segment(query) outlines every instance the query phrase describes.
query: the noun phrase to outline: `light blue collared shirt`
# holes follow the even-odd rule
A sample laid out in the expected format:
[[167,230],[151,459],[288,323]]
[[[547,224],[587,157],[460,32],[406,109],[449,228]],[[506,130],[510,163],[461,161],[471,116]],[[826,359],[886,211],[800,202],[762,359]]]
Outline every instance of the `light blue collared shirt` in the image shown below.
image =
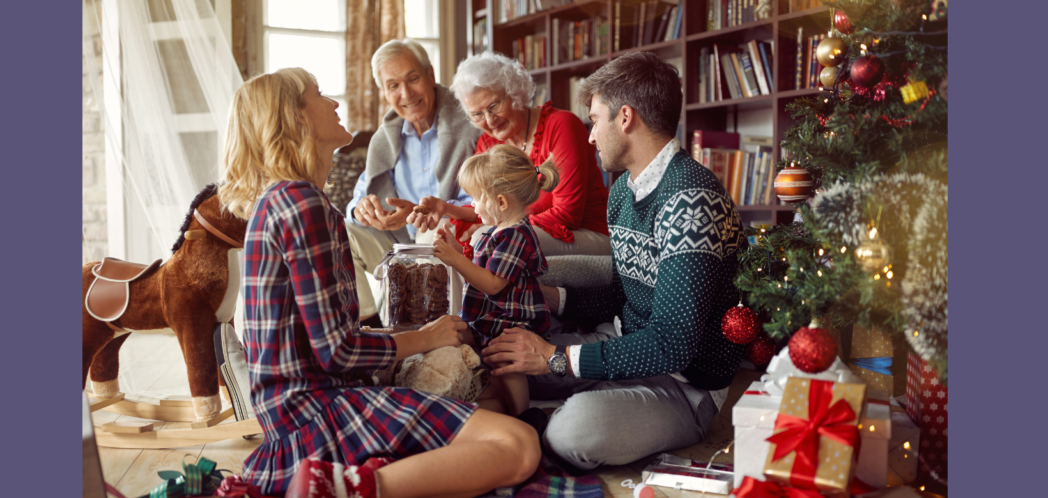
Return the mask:
[[[435,115],[434,120],[430,128],[419,137],[411,123],[405,120],[402,127],[403,146],[393,170],[389,172],[397,197],[418,204],[421,199],[427,196],[438,196],[439,181],[436,176],[435,169],[440,157],[440,152],[437,146],[437,121],[439,117]],[[351,214],[357,205],[367,194],[364,187],[366,173],[362,173],[354,189],[354,195],[347,207],[347,215],[354,223],[358,223]],[[446,200],[451,204],[459,206],[472,204],[473,199],[460,188],[457,198]],[[410,236],[414,238],[416,229],[413,225],[406,225]]]

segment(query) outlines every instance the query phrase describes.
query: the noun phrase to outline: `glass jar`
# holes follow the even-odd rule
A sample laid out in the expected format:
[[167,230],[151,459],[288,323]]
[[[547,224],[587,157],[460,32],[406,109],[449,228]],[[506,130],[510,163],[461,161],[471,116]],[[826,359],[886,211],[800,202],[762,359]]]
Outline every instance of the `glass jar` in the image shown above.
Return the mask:
[[387,252],[375,273],[376,278],[381,281],[381,290],[384,303],[380,307],[380,317],[387,326],[399,330],[415,329],[444,315],[458,312],[461,303],[454,303],[453,281],[457,280],[454,270],[433,255],[433,245],[417,244],[394,244],[392,251]]

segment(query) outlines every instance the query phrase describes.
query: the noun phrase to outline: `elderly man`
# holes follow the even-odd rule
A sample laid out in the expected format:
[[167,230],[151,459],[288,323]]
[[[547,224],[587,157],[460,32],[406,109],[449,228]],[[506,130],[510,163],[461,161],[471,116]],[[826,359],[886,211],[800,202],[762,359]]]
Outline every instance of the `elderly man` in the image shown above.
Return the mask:
[[365,274],[373,272],[385,252],[391,249],[393,243],[412,243],[415,237],[415,227],[407,223],[407,217],[422,198],[434,196],[460,206],[473,202],[458,185],[457,176],[460,166],[474,151],[481,132],[470,124],[459,103],[447,88],[435,82],[434,72],[426,52],[416,41],[407,39],[389,41],[376,51],[371,60],[374,80],[393,109],[384,116],[381,128],[373,137],[368,148],[366,168],[354,189],[354,197],[347,207],[352,222],[347,224],[353,253],[362,322],[366,325],[382,326],[375,316],[378,310]]
[[596,145],[605,170],[629,172],[615,183],[609,195],[608,218],[615,266],[611,286],[599,289],[542,288],[547,301],[558,314],[576,322],[598,324],[594,334],[554,334],[551,344],[534,334],[511,328],[482,351],[488,363],[510,362],[492,373],[524,372],[528,375],[532,398],[568,398],[550,417],[543,441],[552,452],[579,468],[624,464],[653,453],[693,445],[703,440],[724,399],[741,360],[743,347],[729,342],[720,331],[720,322],[725,311],[737,303],[740,296],[733,282],[738,270],[737,252],[743,241],[739,216],[730,196],[710,171],[695,162],[674,137],[683,101],[676,68],[650,53],[639,52],[616,58],[587,78],[576,97],[589,108],[593,126],[589,140]]

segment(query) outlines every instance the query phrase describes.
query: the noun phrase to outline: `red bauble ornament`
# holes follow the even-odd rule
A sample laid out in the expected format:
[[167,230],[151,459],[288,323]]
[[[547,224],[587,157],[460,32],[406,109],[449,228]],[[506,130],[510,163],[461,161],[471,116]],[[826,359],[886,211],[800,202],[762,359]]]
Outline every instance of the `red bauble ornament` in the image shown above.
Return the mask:
[[793,335],[788,344],[790,358],[797,368],[808,373],[819,373],[829,368],[836,358],[837,345],[833,337],[824,329],[812,326],[802,328]]
[[856,84],[860,86],[869,88],[877,84],[884,75],[885,69],[884,63],[878,58],[872,55],[868,55],[857,58],[853,61],[850,71],[850,79]]
[[744,351],[744,358],[758,366],[762,366],[767,365],[776,354],[777,344],[765,333],[761,333],[756,339],[747,345]]
[[815,188],[815,183],[809,172],[804,168],[791,164],[792,165],[784,169],[777,174],[774,180],[774,188],[777,195],[782,201],[794,203],[803,202],[813,195]]
[[854,26],[850,22],[846,14],[842,10],[837,10],[834,15],[834,26],[840,33],[845,34],[850,34],[854,32]]
[[741,304],[728,310],[724,315],[721,323],[722,331],[726,338],[733,343],[741,345],[749,344],[757,338],[761,330],[759,316],[754,312]]

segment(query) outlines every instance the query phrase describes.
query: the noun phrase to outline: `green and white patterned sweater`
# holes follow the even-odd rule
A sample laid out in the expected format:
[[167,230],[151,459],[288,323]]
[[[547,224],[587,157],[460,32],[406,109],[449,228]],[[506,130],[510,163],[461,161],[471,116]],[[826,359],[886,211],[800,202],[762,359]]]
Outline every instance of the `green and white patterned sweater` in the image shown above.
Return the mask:
[[622,336],[603,342],[583,345],[579,355],[579,378],[611,380],[643,378],[679,372],[699,389],[715,390],[727,387],[736,373],[744,348],[725,340],[719,326],[725,311],[738,303],[739,293],[733,283],[738,270],[737,253],[744,240],[739,217],[733,201],[713,174],[691,158],[684,150],[677,150],[654,191],[637,202],[624,174],[613,186],[609,196],[608,215],[615,271],[611,287],[596,289],[569,289],[564,316],[585,323],[610,322],[616,314],[622,317]]

